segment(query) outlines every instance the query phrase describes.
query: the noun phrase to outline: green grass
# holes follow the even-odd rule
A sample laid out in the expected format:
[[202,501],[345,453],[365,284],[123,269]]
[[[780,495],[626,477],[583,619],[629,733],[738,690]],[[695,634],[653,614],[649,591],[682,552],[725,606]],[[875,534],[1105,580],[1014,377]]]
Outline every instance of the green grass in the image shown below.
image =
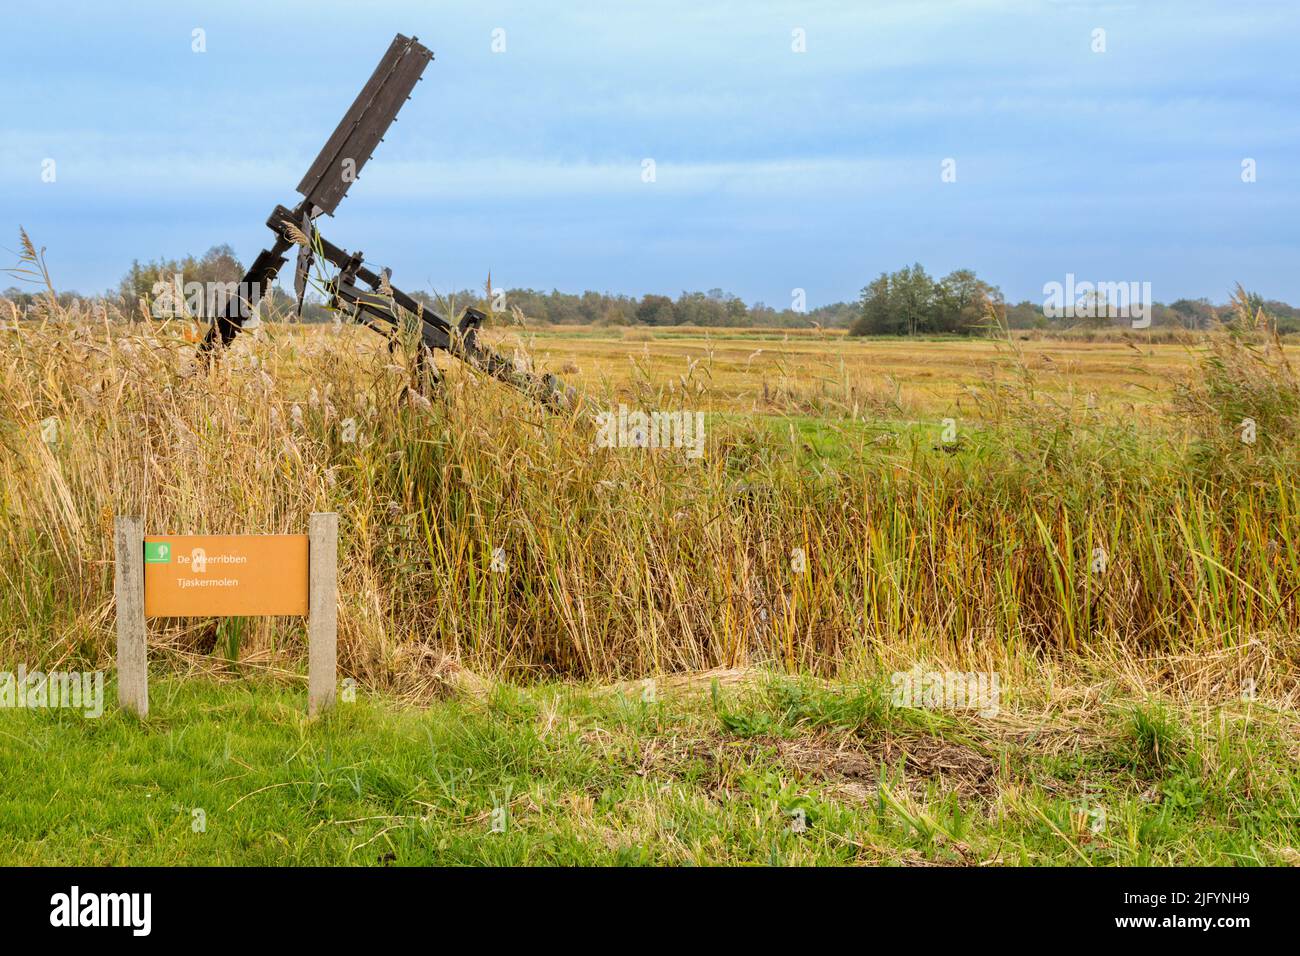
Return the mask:
[[[550,864],[1275,864],[1295,861],[1300,840],[1300,782],[1295,771],[1293,731],[1274,714],[1246,703],[1182,712],[1170,704],[1115,700],[1100,704],[1084,719],[1051,718],[1028,725],[893,707],[878,685],[830,688],[808,681],[773,679],[761,686],[658,699],[552,684],[521,690],[499,685],[487,700],[440,700],[423,709],[379,699],[345,703],[320,722],[304,718],[304,693],[277,683],[167,679],[153,684],[150,718],[142,724],[110,705],[98,721],[63,711],[0,710],[0,864],[483,865]],[[505,832],[492,832],[495,808],[506,808]]]

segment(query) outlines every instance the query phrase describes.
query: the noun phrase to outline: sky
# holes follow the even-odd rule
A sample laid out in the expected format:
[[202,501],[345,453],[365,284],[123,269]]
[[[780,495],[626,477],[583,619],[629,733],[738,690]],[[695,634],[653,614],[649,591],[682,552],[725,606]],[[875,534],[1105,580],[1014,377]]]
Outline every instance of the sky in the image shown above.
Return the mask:
[[1267,296],[1300,304],[1300,62],[1300,3],[1290,0],[1079,2],[1068,0],[923,0],[451,2],[48,2],[38,5],[4,0],[0,31],[0,258],[15,259],[20,225],[44,248],[56,286],[93,294],[115,286],[133,259],[176,258],[228,242],[247,264],[272,239],[263,222],[276,204],[295,205],[295,187],[396,33],[414,34],[436,54],[413,96],[322,234],[392,270],[398,287],[439,291],[493,286],[640,294],[719,289],[784,309],[802,288],[809,307],[855,298],[873,276],[919,261],[933,275],[970,267],[1013,300],[1042,300],[1044,284],[1066,280],[1150,282],[1154,299],[1226,298],[1237,281]]

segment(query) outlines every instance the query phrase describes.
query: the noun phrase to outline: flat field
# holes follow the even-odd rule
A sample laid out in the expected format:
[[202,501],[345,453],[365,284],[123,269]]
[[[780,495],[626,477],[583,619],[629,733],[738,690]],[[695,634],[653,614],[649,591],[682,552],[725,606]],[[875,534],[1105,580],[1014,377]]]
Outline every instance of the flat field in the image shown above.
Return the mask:
[[772,413],[805,407],[831,414],[895,411],[897,415],[945,416],[976,413],[974,393],[998,376],[1005,377],[1021,363],[1035,374],[1043,393],[1060,401],[1076,400],[1127,409],[1150,405],[1168,396],[1171,383],[1190,370],[1202,348],[1193,338],[1179,344],[1162,335],[1156,342],[1138,332],[1094,339],[1046,339],[1029,332],[996,339],[852,338],[840,331],[663,328],[551,328],[523,333],[502,330],[493,336],[502,345],[522,347],[555,370],[565,370],[565,380],[586,391],[604,393],[609,386],[629,388],[636,382],[665,383],[684,378],[705,388],[710,408]]

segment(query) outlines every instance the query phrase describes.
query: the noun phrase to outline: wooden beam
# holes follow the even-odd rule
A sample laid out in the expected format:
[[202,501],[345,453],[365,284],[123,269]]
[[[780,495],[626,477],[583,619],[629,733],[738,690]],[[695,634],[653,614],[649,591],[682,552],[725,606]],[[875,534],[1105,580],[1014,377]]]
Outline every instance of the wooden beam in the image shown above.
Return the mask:
[[336,513],[312,513],[309,525],[309,597],[308,608],[309,658],[309,716],[314,716],[334,705],[337,677],[337,555],[338,517]]
[[143,534],[141,518],[117,516],[114,523],[115,557],[115,600],[116,604],[118,693],[119,705],[143,718],[148,715],[148,688],[146,626],[144,613]]

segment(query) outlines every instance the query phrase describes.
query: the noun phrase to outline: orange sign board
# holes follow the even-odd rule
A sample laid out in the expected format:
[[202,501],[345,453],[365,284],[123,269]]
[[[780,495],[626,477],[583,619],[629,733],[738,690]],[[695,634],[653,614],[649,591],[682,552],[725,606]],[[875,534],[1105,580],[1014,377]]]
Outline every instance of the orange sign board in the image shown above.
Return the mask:
[[308,537],[304,535],[160,535],[144,537],[144,607],[145,617],[308,615]]

